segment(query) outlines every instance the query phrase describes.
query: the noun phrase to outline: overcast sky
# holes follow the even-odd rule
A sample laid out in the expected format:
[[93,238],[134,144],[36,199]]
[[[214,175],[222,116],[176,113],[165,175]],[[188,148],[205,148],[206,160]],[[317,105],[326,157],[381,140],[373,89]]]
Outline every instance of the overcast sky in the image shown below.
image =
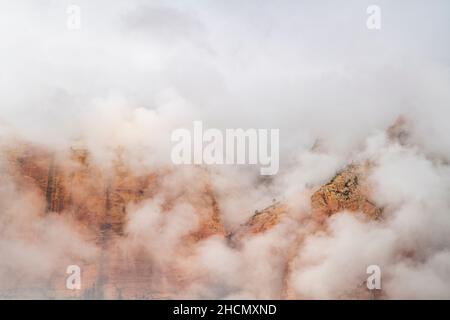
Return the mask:
[[[210,127],[238,127],[280,128],[284,148],[309,148],[317,138],[328,140],[338,150],[352,149],[357,141],[353,139],[390,125],[398,115],[406,113],[415,119],[423,134],[441,135],[442,139],[435,148],[450,150],[450,135],[446,135],[449,95],[449,62],[450,4],[446,1],[346,1],[345,5],[332,1],[113,1],[1,1],[0,20],[0,121],[29,138],[54,144],[88,134],[89,118],[96,117],[96,122],[104,122],[117,105],[157,111],[178,118],[170,123],[187,123],[195,119],[203,120]],[[381,30],[369,30],[366,26],[367,6],[377,4],[381,10]],[[66,10],[71,3],[81,8],[81,30],[70,30],[66,27],[68,16]],[[100,106],[103,110],[99,115],[95,112]],[[120,111],[117,117],[127,117]]]

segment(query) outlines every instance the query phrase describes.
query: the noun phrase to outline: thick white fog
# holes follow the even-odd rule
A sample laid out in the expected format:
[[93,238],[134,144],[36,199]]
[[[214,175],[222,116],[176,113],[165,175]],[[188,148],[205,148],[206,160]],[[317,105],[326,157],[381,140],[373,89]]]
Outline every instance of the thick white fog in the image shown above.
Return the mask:
[[[241,248],[231,248],[224,238],[213,236],[201,241],[189,252],[180,252],[180,241],[196,227],[196,212],[188,203],[181,199],[169,217],[162,212],[164,196],[198,185],[199,168],[185,168],[168,176],[157,196],[136,207],[129,208],[126,229],[128,236],[121,246],[144,246],[153,260],[158,277],[164,278],[167,264],[185,269],[197,279],[177,291],[181,297],[204,298],[280,298],[286,285],[296,298],[324,299],[346,297],[367,278],[366,266],[379,265],[383,274],[384,298],[450,298],[450,100],[450,3],[446,1],[345,1],[221,1],[197,2],[175,1],[50,1],[0,1],[0,146],[7,145],[18,139],[59,151],[81,142],[100,165],[112,161],[114,147],[125,148],[129,165],[137,171],[154,170],[170,165],[171,133],[177,127],[191,128],[195,119],[212,128],[272,128],[280,130],[280,171],[268,181],[262,181],[257,168],[250,166],[213,166],[208,169],[217,195],[224,225],[232,231],[275,197],[290,204],[293,213],[270,231],[246,240]],[[39,216],[45,205],[31,193],[19,192],[3,158],[0,163],[0,289],[35,281],[73,255],[86,260],[98,253],[99,248],[82,238],[70,218]],[[384,211],[382,221],[366,221],[363,217],[343,211],[327,220],[327,232],[317,232],[312,223],[302,223],[309,216],[309,192],[328,181],[349,163],[368,160],[375,165],[369,179],[373,201]],[[407,138],[403,144],[388,139],[386,129],[400,117],[407,119]],[[381,9],[381,30],[368,30],[366,8],[374,3]],[[72,30],[67,25],[69,4],[80,7],[80,29]],[[40,235],[32,246],[24,238],[31,233]],[[302,242],[293,253],[288,250],[300,237]],[[285,277],[287,255],[291,259],[289,277]],[[174,290],[165,282],[160,290]]]

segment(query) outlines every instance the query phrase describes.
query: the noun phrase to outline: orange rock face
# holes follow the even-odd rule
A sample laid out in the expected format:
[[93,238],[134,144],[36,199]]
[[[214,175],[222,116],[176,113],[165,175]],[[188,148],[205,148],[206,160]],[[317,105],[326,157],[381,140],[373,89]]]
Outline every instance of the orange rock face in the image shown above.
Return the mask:
[[[93,163],[87,150],[81,149],[72,149],[66,154],[54,155],[46,149],[24,144],[3,151],[7,157],[9,165],[8,171],[19,187],[36,193],[47,204],[41,215],[52,214],[71,215],[86,232],[87,239],[97,245],[103,252],[95,265],[84,265],[83,269],[88,279],[84,280],[88,284],[80,296],[87,298],[122,298],[150,297],[149,288],[152,278],[152,261],[147,257],[145,252],[136,247],[132,253],[123,251],[115,245],[119,239],[127,236],[124,232],[127,220],[128,209],[131,204],[137,205],[154,197],[160,191],[160,182],[167,172],[136,174],[119,159],[111,166],[103,168]],[[225,234],[214,192],[208,181],[209,176],[205,175],[195,181],[195,188],[190,187],[175,194],[168,192],[164,196],[163,210],[169,214],[174,204],[178,201],[189,203],[194,209],[199,218],[199,226],[186,239],[186,244],[217,234],[221,235]],[[69,296],[73,296],[73,292],[68,292]],[[58,289],[60,293],[66,291]],[[162,294],[157,292],[157,296]]]
[[[174,191],[164,182],[172,171],[166,170],[137,174],[124,163],[119,155],[116,161],[105,168],[93,162],[88,151],[84,149],[71,149],[65,154],[55,155],[43,148],[24,144],[5,151],[9,164],[8,171],[20,188],[34,191],[46,204],[42,215],[51,214],[70,215],[85,232],[87,239],[98,247],[101,253],[97,261],[83,266],[85,277],[85,287],[78,296],[64,290],[63,282],[57,280],[55,297],[110,298],[148,298],[169,297],[177,292],[166,292],[165,288],[181,288],[195,281],[195,276],[183,271],[183,261],[158,261],[141,246],[122,248],[119,240],[127,238],[126,228],[130,206],[138,207],[157,196],[163,198],[161,206],[162,214],[170,215],[177,203],[186,203],[192,206],[198,219],[198,227],[183,238],[177,249],[181,256],[186,255],[195,243],[214,235],[227,236],[231,247],[248,237],[266,232],[278,225],[285,215],[290,214],[287,204],[277,202],[253,215],[248,221],[232,232],[225,231],[215,193],[210,182],[208,172],[200,170],[186,180],[191,182],[184,188],[178,188]],[[368,192],[363,183],[365,170],[364,166],[351,166],[339,173],[328,183],[317,190],[311,197],[312,216],[325,219],[332,214],[344,210],[363,212],[372,219],[378,218],[382,212],[368,198]],[[178,183],[178,175],[171,178],[173,183]],[[163,272],[164,278],[154,277]],[[299,240],[292,247],[299,248]]]
[[254,215],[245,223],[236,230],[228,235],[228,237],[232,242],[241,240],[247,236],[262,233],[272,228],[277,225],[288,210],[287,206],[278,202],[260,211],[256,211]]
[[364,176],[363,167],[351,165],[341,172],[336,175],[331,181],[317,190],[311,197],[311,203],[314,215],[318,217],[326,217],[343,210],[354,211],[352,212],[361,211],[371,218],[375,219],[379,217],[381,213],[381,209],[377,208],[372,202],[368,200],[367,193],[361,182]]

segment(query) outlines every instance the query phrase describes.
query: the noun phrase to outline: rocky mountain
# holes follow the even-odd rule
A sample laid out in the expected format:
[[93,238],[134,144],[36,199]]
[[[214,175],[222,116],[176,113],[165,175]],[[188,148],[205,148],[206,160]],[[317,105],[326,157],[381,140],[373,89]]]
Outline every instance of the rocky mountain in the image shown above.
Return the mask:
[[[185,285],[192,280],[192,276],[175,263],[164,265],[166,277],[165,284],[155,282],[151,275],[157,271],[154,260],[138,247],[123,249],[120,244],[120,240],[128,237],[125,227],[130,206],[138,207],[156,196],[164,186],[164,179],[169,175],[172,169],[136,174],[128,167],[118,151],[117,160],[111,167],[103,168],[93,161],[88,150],[81,148],[72,148],[64,154],[54,154],[45,148],[25,143],[21,143],[1,151],[8,160],[7,169],[20,188],[34,191],[45,203],[45,209],[42,215],[70,215],[79,225],[84,232],[86,239],[96,245],[102,253],[96,262],[83,266],[88,279],[88,285],[75,297],[90,298],[152,298],[172,296],[171,287]],[[237,229],[227,231],[221,220],[221,216],[216,194],[210,183],[207,171],[200,169],[194,185],[185,188],[182,192],[165,194],[162,206],[166,214],[170,215],[176,202],[181,200],[192,206],[199,220],[198,227],[185,236],[179,250],[188,252],[191,244],[212,236],[227,237],[230,247],[238,247],[241,242],[247,239],[269,231],[290,215],[292,210],[288,204],[275,201],[269,207],[259,210]],[[362,212],[371,219],[380,218],[381,210],[370,200],[368,188],[363,184],[370,166],[352,164],[340,172],[326,184],[317,188],[311,195],[311,219],[322,224],[328,216],[343,210]],[[69,293],[64,290],[64,283],[59,280],[60,275],[54,275],[49,296],[74,296],[73,292]],[[301,245],[301,239],[292,244],[293,250]],[[286,261],[287,271],[290,261]],[[173,272],[166,272],[173,267]]]

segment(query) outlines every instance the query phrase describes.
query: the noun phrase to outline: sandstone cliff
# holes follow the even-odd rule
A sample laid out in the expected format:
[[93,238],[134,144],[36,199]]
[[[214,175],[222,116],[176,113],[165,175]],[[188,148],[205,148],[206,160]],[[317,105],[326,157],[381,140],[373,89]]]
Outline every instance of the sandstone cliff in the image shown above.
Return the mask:
[[[77,221],[81,228],[85,230],[86,238],[97,245],[103,252],[96,263],[83,266],[88,279],[87,286],[78,297],[89,298],[145,298],[166,297],[177,293],[167,292],[165,288],[187,285],[194,280],[177,262],[163,265],[165,277],[163,282],[157,283],[151,275],[158,271],[157,263],[139,247],[123,249],[120,245],[120,238],[126,238],[125,227],[130,205],[138,206],[162,192],[162,182],[172,169],[138,174],[128,167],[118,151],[118,158],[111,166],[103,167],[92,160],[88,151],[82,148],[72,148],[65,153],[55,153],[41,147],[23,143],[1,151],[9,161],[8,170],[20,188],[32,190],[42,198],[46,205],[42,215],[56,214],[69,215]],[[193,184],[175,193],[169,192],[164,194],[163,209],[169,216],[175,203],[180,200],[190,204],[195,210],[200,222],[198,228],[185,237],[182,245],[177,249],[181,252],[189,252],[191,245],[213,235],[227,238],[231,247],[239,247],[239,243],[246,239],[269,231],[292,213],[287,203],[276,202],[264,209],[256,211],[250,219],[235,230],[226,230],[221,220],[221,215],[215,192],[210,183],[207,171],[200,169]],[[382,210],[370,201],[370,193],[364,181],[370,166],[366,165],[349,165],[327,183],[316,190],[311,197],[311,219],[322,224],[328,216],[343,210],[354,212],[361,212],[371,219],[378,219]],[[55,295],[74,295],[64,291],[63,283],[57,281]],[[302,239],[298,239],[292,243],[291,256],[300,248]],[[286,277],[289,277],[290,259],[286,263]]]

